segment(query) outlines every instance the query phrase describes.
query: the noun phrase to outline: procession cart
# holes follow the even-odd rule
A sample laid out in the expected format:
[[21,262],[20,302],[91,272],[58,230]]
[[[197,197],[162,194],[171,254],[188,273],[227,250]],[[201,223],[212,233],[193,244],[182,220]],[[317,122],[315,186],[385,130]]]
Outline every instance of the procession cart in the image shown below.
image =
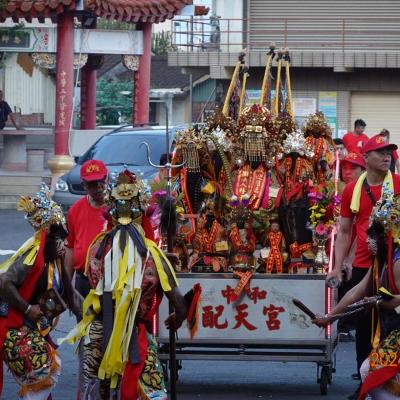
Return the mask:
[[[206,273],[178,274],[181,292],[184,293],[200,282],[202,292],[198,313],[198,328],[191,340],[188,328],[185,324],[177,331],[176,350],[176,358],[178,362],[185,360],[263,361],[296,362],[312,362],[317,364],[317,378],[321,394],[326,395],[335,369],[335,353],[338,341],[338,337],[335,324],[324,329],[319,328],[312,324],[309,317],[293,304],[293,298],[297,298],[312,309],[315,313],[322,314],[329,312],[334,302],[334,292],[325,286],[325,276],[318,274],[298,274],[294,275],[282,274],[255,274],[236,301],[232,301],[231,295],[239,281],[232,274]],[[164,299],[159,309],[158,340],[160,347],[160,359],[166,364],[169,359],[169,334],[163,323],[168,315],[168,302]]]

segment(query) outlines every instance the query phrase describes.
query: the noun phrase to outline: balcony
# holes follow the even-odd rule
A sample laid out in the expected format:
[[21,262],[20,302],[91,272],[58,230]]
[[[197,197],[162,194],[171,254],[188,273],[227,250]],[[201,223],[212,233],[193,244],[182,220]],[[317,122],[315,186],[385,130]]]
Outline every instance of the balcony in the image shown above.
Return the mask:
[[251,67],[263,66],[265,62],[265,54],[271,42],[275,42],[277,47],[290,47],[291,53],[292,65],[296,67],[332,67],[339,71],[356,68],[400,68],[400,18],[378,18],[364,17],[347,19],[335,17],[318,18],[314,17],[296,17],[268,19],[264,18],[242,19],[204,18],[197,18],[172,20],[171,51],[169,55],[169,64],[184,67],[210,67],[211,76],[221,74],[220,78],[227,77],[224,68],[234,66],[237,60],[237,53],[246,47],[248,54],[247,61]]

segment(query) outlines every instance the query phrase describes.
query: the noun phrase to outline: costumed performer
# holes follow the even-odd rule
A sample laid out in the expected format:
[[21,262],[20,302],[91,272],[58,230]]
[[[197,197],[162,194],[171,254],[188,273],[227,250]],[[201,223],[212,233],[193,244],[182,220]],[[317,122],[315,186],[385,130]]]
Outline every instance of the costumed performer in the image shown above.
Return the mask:
[[58,316],[67,306],[79,318],[81,311],[81,305],[75,296],[64,267],[64,256],[65,252],[64,241],[67,235],[64,216],[61,208],[51,199],[49,190],[46,185],[42,185],[41,190],[33,197],[22,196],[17,205],[18,210],[26,212],[26,218],[35,230],[34,235],[24,243],[14,255],[0,266],[0,290],[2,301],[0,324],[0,367],[1,373],[0,394],[3,380],[3,359],[20,387],[19,398],[25,400],[46,400],[51,397],[51,391],[56,384],[61,371],[61,361],[50,335],[58,320]]
[[162,299],[164,292],[172,302],[176,312],[166,320],[167,327],[173,326],[178,329],[186,315],[186,303],[177,288],[178,284],[172,267],[165,255],[154,242],[146,238],[140,224],[146,196],[143,182],[129,171],[125,170],[119,174],[109,196],[110,210],[113,221],[113,227],[109,232],[100,234],[95,240],[88,251],[86,273],[92,288],[84,302],[82,322],[65,338],[72,343],[80,338],[84,339],[83,358],[83,386],[80,399],[85,400],[94,398],[107,399],[117,397],[123,400],[150,399],[167,400],[161,365],[157,356],[157,346],[152,336],[152,321]]
[[319,326],[326,326],[332,321],[332,315],[342,313],[351,304],[364,298],[368,298],[383,293],[390,293],[395,296],[384,297],[376,303],[377,307],[373,311],[372,325],[373,331],[372,338],[372,351],[367,359],[363,362],[360,371],[363,382],[359,396],[360,400],[364,400],[368,393],[372,400],[391,400],[398,399],[400,395],[400,365],[398,361],[400,356],[400,260],[400,195],[393,196],[393,192],[389,185],[384,185],[382,196],[371,213],[370,225],[367,231],[367,241],[369,250],[373,256],[373,264],[361,282],[350,290],[330,313],[324,316],[318,316],[313,322]]

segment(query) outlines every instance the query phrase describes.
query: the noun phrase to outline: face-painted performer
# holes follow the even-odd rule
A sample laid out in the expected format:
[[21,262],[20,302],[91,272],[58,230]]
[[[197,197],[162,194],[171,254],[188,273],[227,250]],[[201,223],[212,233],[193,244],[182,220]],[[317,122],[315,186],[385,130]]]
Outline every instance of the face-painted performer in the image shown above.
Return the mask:
[[50,332],[57,322],[57,316],[68,306],[76,315],[80,315],[80,304],[74,304],[73,290],[65,272],[63,261],[65,251],[64,240],[67,235],[64,216],[60,207],[51,199],[49,190],[44,184],[37,195],[32,197],[21,196],[16,209],[26,212],[26,218],[35,230],[35,234],[8,260],[0,266],[1,315],[0,320],[0,366],[5,362],[20,387],[20,399],[47,400],[60,375],[61,361],[55,346],[50,337]]
[[175,314],[166,320],[167,327],[171,325],[171,319],[175,318],[174,326],[178,328],[186,316],[186,305],[177,288],[177,282],[173,268],[163,252],[150,240],[146,238],[140,225],[146,196],[143,184],[132,172],[126,170],[120,173],[109,197],[110,211],[113,221],[113,227],[109,232],[100,234],[93,243],[88,253],[86,273],[93,288],[84,302],[83,320],[69,335],[66,339],[72,342],[84,336],[83,362],[84,388],[81,399],[101,398],[109,399],[112,395],[124,400],[131,399],[167,399],[161,366],[157,356],[157,348],[152,335],[152,321],[164,293],[172,300],[175,308]]

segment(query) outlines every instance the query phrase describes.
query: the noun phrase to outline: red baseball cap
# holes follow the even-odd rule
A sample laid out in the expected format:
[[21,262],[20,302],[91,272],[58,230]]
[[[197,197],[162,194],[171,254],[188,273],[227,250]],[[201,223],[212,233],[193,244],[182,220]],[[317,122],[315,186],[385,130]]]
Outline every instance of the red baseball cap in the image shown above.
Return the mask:
[[343,164],[347,162],[357,166],[363,167],[361,168],[366,169],[366,165],[362,155],[360,153],[350,152],[352,153],[348,153],[345,158],[342,159],[341,162]]
[[95,181],[99,181],[104,179],[108,174],[108,169],[102,161],[92,159],[94,160],[89,160],[83,163],[80,170],[80,175],[81,179],[88,182]]
[[388,148],[391,150],[396,150],[398,149],[397,145],[389,143],[385,137],[380,134],[377,134],[371,138],[365,143],[361,149],[361,153],[363,154],[367,153],[371,151],[374,151],[386,148]]

